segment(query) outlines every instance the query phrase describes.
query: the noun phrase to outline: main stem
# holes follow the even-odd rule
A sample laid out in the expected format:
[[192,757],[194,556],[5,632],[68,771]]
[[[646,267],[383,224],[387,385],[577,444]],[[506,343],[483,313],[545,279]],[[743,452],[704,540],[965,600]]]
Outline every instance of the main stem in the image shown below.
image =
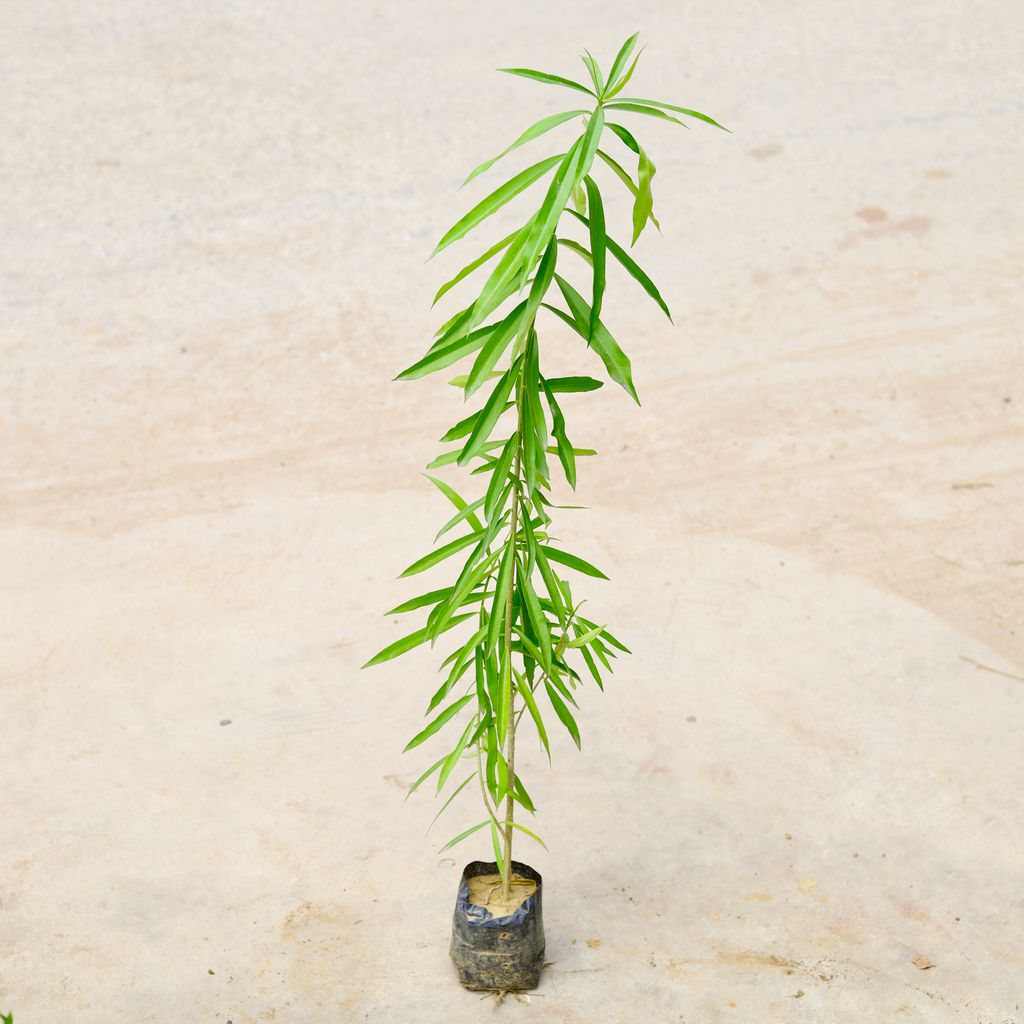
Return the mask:
[[521,484],[521,456],[523,439],[522,400],[522,374],[517,385],[517,443],[513,474],[513,497],[510,524],[510,542],[512,546],[512,558],[505,612],[504,639],[506,656],[509,660],[510,691],[509,698],[506,757],[508,786],[504,830],[504,859],[505,869],[502,879],[502,899],[507,902],[510,897],[512,873],[512,851],[514,808],[513,792],[515,781],[515,687],[511,655],[513,598],[517,571],[516,545]]

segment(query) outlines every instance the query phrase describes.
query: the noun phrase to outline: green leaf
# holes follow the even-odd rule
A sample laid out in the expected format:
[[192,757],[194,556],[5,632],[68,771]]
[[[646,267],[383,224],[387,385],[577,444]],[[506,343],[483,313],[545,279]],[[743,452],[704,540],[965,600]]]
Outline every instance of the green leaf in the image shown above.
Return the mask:
[[419,745],[432,736],[437,732],[471,701],[475,699],[475,694],[468,694],[447,708],[409,742],[404,749],[403,753]]
[[434,539],[435,543],[446,533],[461,522],[467,520],[471,517],[475,518],[474,513],[484,504],[484,499],[481,498],[476,500],[447,521],[437,533]]
[[588,50],[580,57],[586,67],[594,85],[595,92],[600,96],[604,88],[604,80],[599,66]]
[[552,650],[549,628],[528,573],[521,570],[519,574],[519,589],[524,602],[533,632],[539,642],[542,656],[541,663],[547,673],[550,675]]
[[609,579],[606,575],[590,563],[577,556],[541,543],[540,547],[550,561],[558,562],[586,575],[600,579]]
[[622,45],[614,60],[609,72],[605,94],[609,95],[618,83],[619,77],[635,47],[640,33],[636,32],[628,38]]
[[422,774],[412,785],[407,792],[404,800],[407,800],[420,786],[424,782],[436,771],[439,769],[446,759],[448,755],[444,755]]
[[485,172],[496,162],[512,151],[544,134],[555,127],[573,118],[587,115],[587,110],[572,110],[543,118],[528,128],[510,145],[496,156],[478,165],[469,175],[463,184],[467,184],[477,176]]
[[503,551],[495,586],[495,592],[492,604],[492,608],[488,622],[488,630],[485,653],[489,654],[494,650],[503,625],[506,611],[508,589],[510,585],[512,568],[513,544],[507,543]]
[[676,105],[653,100],[637,98],[622,98],[619,102],[635,104],[643,104],[648,106],[672,110],[700,120],[731,133],[727,128],[709,116],[698,111]]
[[519,679],[517,688],[524,702],[535,725],[541,743],[550,760],[550,749],[546,730],[532,691],[525,679]]
[[499,71],[526,78],[547,84],[559,85],[585,93],[596,98],[594,92],[585,86],[572,80],[562,77],[530,69],[520,68],[500,68]]
[[[438,468],[452,464],[458,461],[461,450],[457,448],[451,451],[442,454],[427,464],[426,468],[431,469]],[[495,448],[500,447],[507,442],[505,438],[499,440],[489,441],[482,446],[481,450],[481,457],[487,458],[482,454]]]
[[399,578],[417,574],[430,568],[451,555],[465,548],[479,540],[482,531],[478,530],[450,542],[436,549],[414,562],[401,573]]
[[596,152],[598,147],[605,122],[605,115],[603,107],[598,107],[591,116],[588,122],[587,129],[583,136],[582,151],[579,171],[573,185],[579,183],[590,170]]
[[548,382],[544,380],[543,385],[552,415],[553,422],[552,433],[556,440],[557,452],[567,480],[571,488],[575,489],[576,479],[575,452],[565,432],[564,417]]
[[[425,627],[399,639],[383,649],[361,667],[365,668],[373,666],[395,658],[423,643],[427,638],[427,631]],[[453,617],[445,628],[451,628],[468,618],[472,617],[473,613],[468,613]]]
[[426,355],[396,376],[393,380],[402,381],[418,379],[448,366],[483,346],[496,325],[489,325],[466,335],[454,338],[451,342],[431,349]]
[[458,796],[462,791],[478,774],[475,769],[454,791],[446,800],[434,817],[431,822],[431,827]]
[[570,393],[589,392],[598,389],[603,386],[603,382],[587,376],[572,376],[568,377],[547,378],[546,383],[551,393]]
[[461,269],[457,274],[440,287],[433,300],[432,306],[436,304],[449,290],[509,245],[517,233],[514,231],[490,248],[482,255]]
[[604,209],[600,192],[594,180],[588,175],[585,179],[590,213],[589,220],[591,251],[593,266],[593,285],[591,311],[588,329],[588,338],[592,338],[597,328],[605,288],[606,270],[606,239]]
[[490,829],[493,849],[495,860],[499,873],[504,881],[509,870],[505,863],[502,851],[499,833],[496,821],[492,815],[490,818]]
[[657,169],[641,146],[638,158],[638,190],[634,205],[632,218],[633,222],[633,235],[632,244],[636,243],[648,219],[653,219],[653,197],[651,189],[651,181]]
[[457,764],[469,741],[471,735],[477,724],[476,719],[471,719],[453,750],[448,756],[439,776],[436,791],[438,794]]
[[491,821],[490,817],[466,830],[447,842],[444,846],[439,849],[437,853],[442,853],[458,844],[469,836],[486,826]]
[[505,482],[509,474],[519,438],[517,434],[513,434],[506,443],[498,459],[486,492],[484,508],[486,520],[490,521],[499,505],[499,499],[505,490]]
[[607,108],[611,110],[620,110],[628,112],[644,114],[650,116],[688,127],[682,122],[654,106],[649,106],[639,103],[628,101],[621,100],[607,104]]
[[496,385],[481,411],[466,444],[458,456],[458,464],[463,466],[482,450],[499,418],[506,408],[506,404],[515,382],[515,377],[521,358],[520,356],[512,365],[501,380]]
[[[541,206],[533,219],[533,224],[521,267],[521,276],[525,278],[540,254],[546,248],[573,188],[578,180],[584,143],[595,117],[591,117],[586,134],[575,142],[563,159],[553,177]],[[604,115],[598,111],[602,120]]]
[[447,587],[441,589],[428,592],[402,603],[384,614],[388,615],[401,614],[438,603],[450,595],[453,588]]
[[623,126],[613,122],[608,122],[607,126],[634,154],[639,155],[640,149],[639,144],[631,132]]
[[535,814],[536,808],[520,777],[517,775],[514,780],[513,793],[514,799],[530,813]]
[[[464,389],[469,379],[468,374],[459,374],[447,381],[449,385],[460,389]],[[492,370],[487,376],[487,379],[494,379],[502,376],[503,371]]]
[[466,381],[464,394],[465,398],[470,397],[490,376],[494,366],[518,331],[526,305],[526,299],[517,305],[497,326],[478,354]]
[[[659,306],[671,322],[671,314],[668,307],[657,288],[649,277],[619,244],[610,237],[606,235],[607,248],[626,270],[641,286],[645,291]],[[588,219],[570,211],[583,223],[589,227]]]
[[503,823],[511,826],[511,827],[520,831],[527,835],[539,844],[546,850],[548,849],[543,841],[538,835],[525,826],[515,821],[507,821]]
[[[599,150],[597,155],[601,157],[604,161],[615,173],[627,188],[636,201],[639,194],[639,189],[630,176],[616,160],[602,150]],[[647,216],[659,231],[660,227],[658,220],[654,215],[652,209]]]
[[[593,266],[593,260],[590,252],[584,246],[572,239],[558,237],[557,243],[575,252],[589,265]],[[568,211],[575,214],[577,211]]]
[[[630,361],[602,322],[598,321],[594,332],[590,340],[590,345],[602,360],[612,380],[619,384],[639,405],[639,400],[632,379]],[[566,318],[561,310],[555,310],[586,340],[590,317],[590,307],[568,282],[556,274],[556,280],[572,313],[572,319]]]
[[480,414],[478,410],[458,422],[451,428],[439,439],[439,443],[448,443],[466,436],[471,432]]
[[560,154],[541,161],[525,169],[503,184],[474,207],[449,229],[439,242],[432,253],[432,257],[463,236],[540,178],[563,159],[564,154]]
[[578,727],[572,715],[556,691],[549,682],[545,681],[545,689],[556,715],[569,732],[578,749],[581,749],[581,742]]
[[620,92],[630,80],[636,68],[640,55],[641,54],[637,54],[628,70],[622,79],[613,87],[606,90],[605,98],[610,99]]
[[598,637],[603,633],[604,626],[595,626],[581,633],[578,632],[576,638],[566,643],[566,648],[579,648],[584,646],[594,639]]

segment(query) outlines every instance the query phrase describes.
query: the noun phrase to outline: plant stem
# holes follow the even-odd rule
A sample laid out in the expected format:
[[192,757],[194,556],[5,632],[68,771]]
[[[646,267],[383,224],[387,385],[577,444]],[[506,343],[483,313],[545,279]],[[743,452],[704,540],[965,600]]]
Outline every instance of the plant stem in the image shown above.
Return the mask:
[[514,809],[513,789],[515,782],[515,737],[516,731],[515,708],[515,679],[511,662],[512,622],[513,598],[517,570],[516,543],[521,484],[521,456],[523,440],[522,395],[522,370],[517,387],[517,432],[519,440],[516,450],[513,473],[513,498],[510,525],[510,542],[512,546],[512,558],[505,612],[504,637],[506,656],[509,660],[509,675],[510,683],[506,755],[508,792],[506,798],[506,810],[504,826],[504,859],[505,869],[502,880],[502,899],[507,902],[510,896],[512,872],[512,848]]

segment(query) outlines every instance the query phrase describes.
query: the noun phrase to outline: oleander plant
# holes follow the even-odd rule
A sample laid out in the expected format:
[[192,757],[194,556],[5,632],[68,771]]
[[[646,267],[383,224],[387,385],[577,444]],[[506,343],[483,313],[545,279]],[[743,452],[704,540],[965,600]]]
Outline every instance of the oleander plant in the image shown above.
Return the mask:
[[442,662],[440,681],[427,706],[428,724],[406,744],[410,751],[444,730],[452,745],[411,787],[410,793],[435,777],[436,791],[451,790],[439,814],[475,782],[482,805],[481,819],[448,841],[444,850],[487,828],[507,899],[510,882],[514,831],[542,841],[515,813],[535,814],[535,807],[516,765],[516,745],[530,726],[550,760],[549,730],[562,727],[580,747],[577,695],[586,680],[601,688],[616,656],[630,651],[607,627],[584,614],[577,579],[608,579],[600,569],[563,547],[555,536],[555,514],[570,506],[557,503],[558,475],[575,490],[578,460],[597,453],[572,444],[562,403],[567,396],[599,389],[603,381],[588,375],[546,376],[541,341],[545,326],[563,324],[580,337],[580,361],[599,362],[607,376],[639,404],[629,359],[606,325],[606,272],[614,260],[669,318],[669,308],[655,284],[607,229],[603,185],[626,189],[632,206],[631,248],[655,219],[652,190],[655,163],[624,120],[632,116],[687,127],[676,115],[723,128],[710,116],[672,103],[622,96],[638,67],[637,34],[623,44],[606,75],[590,53],[582,55],[589,83],[525,68],[505,68],[504,72],[576,93],[581,107],[541,117],[499,154],[472,169],[467,184],[511,152],[568,123],[580,124],[579,134],[567,149],[533,163],[490,192],[441,237],[432,257],[456,243],[537,182],[546,181],[542,200],[521,225],[466,264],[439,288],[434,303],[478,272],[482,283],[474,297],[440,327],[425,355],[395,378],[415,381],[461,363],[464,371],[449,382],[480,406],[453,425],[439,441],[447,447],[427,468],[458,467],[466,471],[478,497],[467,497],[436,475],[427,476],[455,509],[436,535],[434,548],[400,574],[411,577],[444,563],[457,565],[450,584],[410,598],[387,614],[425,613],[425,624],[381,650],[367,665],[388,661],[423,644],[444,645],[452,634],[460,637]]

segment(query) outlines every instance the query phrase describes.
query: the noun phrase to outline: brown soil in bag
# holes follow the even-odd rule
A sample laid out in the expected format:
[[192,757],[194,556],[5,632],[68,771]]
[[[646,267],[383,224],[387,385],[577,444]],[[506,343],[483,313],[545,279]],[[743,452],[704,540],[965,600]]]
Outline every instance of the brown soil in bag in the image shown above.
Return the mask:
[[486,908],[494,918],[509,916],[537,890],[536,881],[514,873],[511,882],[509,899],[506,903],[502,899],[502,881],[500,874],[487,874],[468,878],[469,903]]

